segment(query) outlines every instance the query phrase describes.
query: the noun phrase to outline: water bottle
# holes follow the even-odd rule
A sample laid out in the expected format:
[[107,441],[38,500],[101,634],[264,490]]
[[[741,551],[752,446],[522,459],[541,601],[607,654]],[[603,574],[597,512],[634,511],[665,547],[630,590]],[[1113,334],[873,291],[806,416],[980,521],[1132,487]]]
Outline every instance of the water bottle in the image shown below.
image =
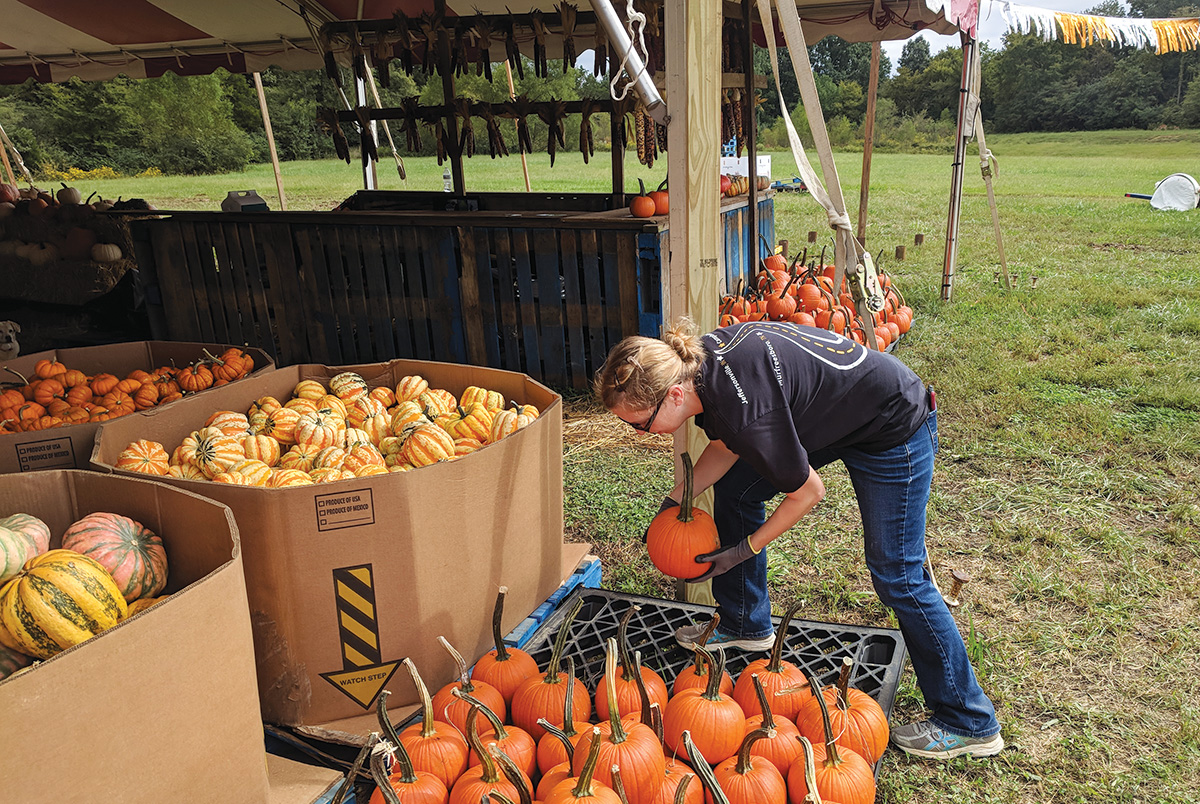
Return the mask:
[[453,183],[450,168],[448,165],[444,168],[443,175],[443,190],[446,192],[453,192]]

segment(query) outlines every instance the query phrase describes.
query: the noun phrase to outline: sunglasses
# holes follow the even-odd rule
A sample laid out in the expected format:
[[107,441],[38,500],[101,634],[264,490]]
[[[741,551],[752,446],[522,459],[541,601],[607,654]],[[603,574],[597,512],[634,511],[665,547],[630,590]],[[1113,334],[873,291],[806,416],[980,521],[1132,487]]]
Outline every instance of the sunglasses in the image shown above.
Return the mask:
[[643,423],[638,423],[626,422],[636,430],[642,432],[649,432],[652,425],[662,405],[666,398],[665,394],[660,401],[655,407],[650,417]]

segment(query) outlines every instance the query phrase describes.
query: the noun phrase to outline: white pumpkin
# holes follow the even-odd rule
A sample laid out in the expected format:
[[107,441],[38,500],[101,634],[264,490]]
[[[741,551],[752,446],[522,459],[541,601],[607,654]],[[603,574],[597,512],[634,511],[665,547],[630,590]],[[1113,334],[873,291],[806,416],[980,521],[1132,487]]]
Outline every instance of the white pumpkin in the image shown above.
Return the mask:
[[120,247],[115,244],[103,243],[96,243],[91,250],[91,256],[93,261],[104,263],[113,262],[122,258],[122,252]]
[[81,194],[78,189],[68,186],[62,182],[62,189],[58,190],[55,197],[59,204],[66,205],[76,205],[80,204],[82,199]]

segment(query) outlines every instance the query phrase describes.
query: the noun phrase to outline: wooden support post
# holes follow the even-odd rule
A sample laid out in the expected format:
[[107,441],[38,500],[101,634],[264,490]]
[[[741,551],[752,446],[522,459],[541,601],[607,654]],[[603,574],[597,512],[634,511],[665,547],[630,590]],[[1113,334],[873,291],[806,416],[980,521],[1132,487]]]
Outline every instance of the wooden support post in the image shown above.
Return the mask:
[[786,260],[784,261],[790,260],[789,249],[789,241],[786,239],[779,239],[779,245],[781,249],[781,256]]
[[758,231],[757,208],[758,198],[757,181],[756,112],[754,98],[753,44],[751,18],[751,0],[742,0],[742,17],[744,21],[745,39],[739,44],[743,47],[744,79],[744,98],[742,102],[743,116],[742,129],[747,148],[749,181],[745,239],[747,252],[745,269],[742,275],[750,278],[756,274],[760,260],[769,255],[762,255]]
[[809,243],[815,243],[817,238],[818,232],[816,231],[809,231],[808,234],[807,239]]
[[925,237],[924,233],[917,233],[914,237],[914,246],[918,247],[923,245]]
[[277,188],[280,210],[287,211],[287,204],[281,176],[281,171],[264,91],[260,73],[256,71],[252,74],[258,98],[259,103]]
[[[704,332],[717,325],[719,277],[724,276],[722,232],[719,215],[720,105],[720,49],[723,13],[721,0],[665,0],[665,39],[672,45],[666,48],[666,99],[671,117],[668,129],[668,179],[673,197],[684,201],[671,206],[669,222],[669,259],[663,294],[663,319],[665,323],[688,314]],[[680,452],[687,451],[696,459],[708,444],[703,432],[691,424],[675,434],[676,478],[681,476]],[[712,602],[709,584],[685,584],[676,594],[692,602]],[[696,501],[704,510],[712,511],[711,489]]]
[[966,120],[969,106],[968,100],[974,49],[978,43],[967,34],[962,32],[963,50],[963,62],[958,109],[955,155],[953,161],[942,280],[940,295],[941,301],[951,301],[957,258],[959,225],[960,221],[967,136],[965,134],[975,122]]
[[895,251],[895,259],[898,261],[902,261],[905,259],[906,251],[906,247],[903,245],[897,245]]
[[873,151],[873,141],[876,112],[876,102],[878,91],[878,78],[881,56],[881,42],[872,42],[870,71],[864,134],[864,144],[858,216],[857,236],[860,242],[865,245],[871,163]]

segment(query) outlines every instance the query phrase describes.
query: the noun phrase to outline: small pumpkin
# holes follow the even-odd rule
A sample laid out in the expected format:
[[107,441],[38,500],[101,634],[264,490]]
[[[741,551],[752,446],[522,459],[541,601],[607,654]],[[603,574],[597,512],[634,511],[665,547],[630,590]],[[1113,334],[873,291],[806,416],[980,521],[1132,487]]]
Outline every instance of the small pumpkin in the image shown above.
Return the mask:
[[654,216],[656,206],[654,200],[647,195],[644,182],[640,177],[639,180],[639,193],[632,198],[629,205],[629,209],[632,216],[638,218],[648,218]]
[[121,259],[123,255],[121,248],[115,244],[107,243],[97,243],[91,247],[90,255],[92,260],[101,263],[109,263],[117,261]]
[[521,649],[507,646],[504,641],[502,624],[504,604],[508,591],[508,586],[500,586],[492,614],[492,632],[494,648],[480,658],[476,663],[471,674],[474,678],[487,682],[498,690],[508,706],[517,688],[527,679],[536,676],[539,671],[538,665],[531,655]]
[[708,513],[694,508],[692,499],[693,479],[693,467],[689,453],[684,452],[681,456],[684,468],[684,482],[683,499],[680,506],[668,508],[657,515],[647,530],[647,552],[653,564],[662,572],[673,577],[686,579],[698,577],[711,567],[711,563],[696,563],[695,557],[719,549],[720,544],[714,520]]
[[429,386],[428,381],[419,375],[410,375],[401,378],[395,389],[395,398],[397,402],[414,401],[418,399],[421,394],[428,390]]
[[118,469],[156,476],[166,476],[169,469],[169,457],[161,443],[145,439],[140,439],[131,443],[119,453],[115,466]]
[[127,603],[139,598],[155,596],[165,588],[168,575],[167,558],[161,537],[134,519],[118,514],[106,512],[95,512],[85,516],[71,525],[62,536],[62,547],[88,556],[100,563],[112,576]]
[[414,466],[425,466],[455,457],[455,448],[452,436],[443,429],[434,424],[423,424],[416,427],[405,440],[401,450],[401,455],[406,461]]

